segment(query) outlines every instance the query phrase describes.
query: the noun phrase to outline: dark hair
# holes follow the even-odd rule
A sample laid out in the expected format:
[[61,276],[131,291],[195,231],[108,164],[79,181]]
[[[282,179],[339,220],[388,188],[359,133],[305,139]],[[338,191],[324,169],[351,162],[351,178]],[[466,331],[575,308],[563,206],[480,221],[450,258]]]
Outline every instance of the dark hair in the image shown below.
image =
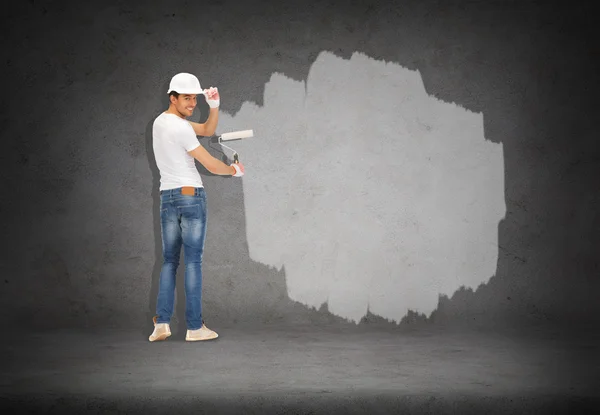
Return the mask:
[[175,91],[171,91],[169,94],[169,97],[174,96],[177,100],[180,94]]

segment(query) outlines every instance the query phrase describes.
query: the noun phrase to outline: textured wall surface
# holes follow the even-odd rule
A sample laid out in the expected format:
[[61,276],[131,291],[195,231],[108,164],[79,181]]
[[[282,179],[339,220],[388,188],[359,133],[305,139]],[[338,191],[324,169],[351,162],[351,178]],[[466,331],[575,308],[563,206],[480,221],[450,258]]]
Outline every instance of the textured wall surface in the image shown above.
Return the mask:
[[[151,124],[167,104],[166,90],[172,74],[184,71],[197,74],[204,86],[219,86],[222,98],[220,131],[254,128],[255,138],[233,144],[246,164],[247,176],[242,179],[212,176],[199,166],[207,189],[209,217],[204,269],[204,311],[211,324],[279,321],[394,324],[427,318],[438,323],[499,324],[521,322],[592,320],[598,315],[598,132],[593,115],[598,113],[598,71],[588,10],[519,2],[406,2],[382,5],[374,2],[220,2],[20,2],[6,6],[2,40],[5,98],[2,103],[2,269],[1,294],[6,324],[45,326],[141,326],[153,316],[161,258],[158,213],[158,173],[152,153]],[[214,156],[223,157],[220,147],[208,138],[198,138]],[[208,108],[203,102],[191,120],[205,120]],[[417,107],[399,105],[412,93]],[[183,318],[183,301],[178,302],[177,317]]]

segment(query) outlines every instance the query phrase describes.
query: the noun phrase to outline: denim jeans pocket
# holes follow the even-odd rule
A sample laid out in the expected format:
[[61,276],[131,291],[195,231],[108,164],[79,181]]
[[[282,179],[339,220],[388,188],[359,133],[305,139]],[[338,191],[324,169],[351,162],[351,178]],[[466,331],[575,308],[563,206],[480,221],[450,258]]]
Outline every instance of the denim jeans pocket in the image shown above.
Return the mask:
[[181,216],[182,218],[189,219],[201,219],[201,214],[200,205],[198,204],[191,204],[189,205],[181,205],[177,207],[178,212]]

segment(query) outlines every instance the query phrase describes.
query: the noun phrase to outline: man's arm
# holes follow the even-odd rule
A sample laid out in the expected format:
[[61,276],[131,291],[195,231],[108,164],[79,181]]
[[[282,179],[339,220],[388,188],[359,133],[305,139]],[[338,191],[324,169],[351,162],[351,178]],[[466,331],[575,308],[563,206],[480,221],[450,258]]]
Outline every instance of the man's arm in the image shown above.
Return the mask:
[[197,160],[211,173],[219,175],[234,175],[236,172],[235,168],[222,162],[222,161],[214,157],[201,145],[193,150],[189,151],[188,153]]
[[219,112],[219,108],[210,108],[209,116],[205,123],[199,123],[193,122],[188,120],[194,131],[197,136],[210,137],[215,133],[218,122]]
[[[188,121],[192,127],[197,136],[212,136],[215,132],[218,122],[218,113],[220,102],[220,97],[217,89],[211,87],[206,93],[205,97],[210,109],[209,115],[207,121],[203,124]],[[234,167],[226,164],[214,157],[201,145],[187,153],[197,160],[211,173],[219,175],[236,175],[238,170]],[[241,175],[243,175],[243,167],[240,163]]]

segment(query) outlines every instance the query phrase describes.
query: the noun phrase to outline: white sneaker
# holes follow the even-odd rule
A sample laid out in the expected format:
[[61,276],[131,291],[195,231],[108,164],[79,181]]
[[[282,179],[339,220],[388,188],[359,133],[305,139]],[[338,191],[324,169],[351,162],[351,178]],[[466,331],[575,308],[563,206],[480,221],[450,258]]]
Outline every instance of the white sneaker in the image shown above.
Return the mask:
[[153,342],[154,341],[161,341],[167,339],[171,334],[170,327],[168,323],[156,323],[157,316],[154,316],[153,319],[155,327],[153,333],[149,337],[149,341]]
[[217,338],[218,334],[212,330],[209,329],[203,324],[200,329],[192,330],[187,330],[186,341],[198,341],[209,340]]

